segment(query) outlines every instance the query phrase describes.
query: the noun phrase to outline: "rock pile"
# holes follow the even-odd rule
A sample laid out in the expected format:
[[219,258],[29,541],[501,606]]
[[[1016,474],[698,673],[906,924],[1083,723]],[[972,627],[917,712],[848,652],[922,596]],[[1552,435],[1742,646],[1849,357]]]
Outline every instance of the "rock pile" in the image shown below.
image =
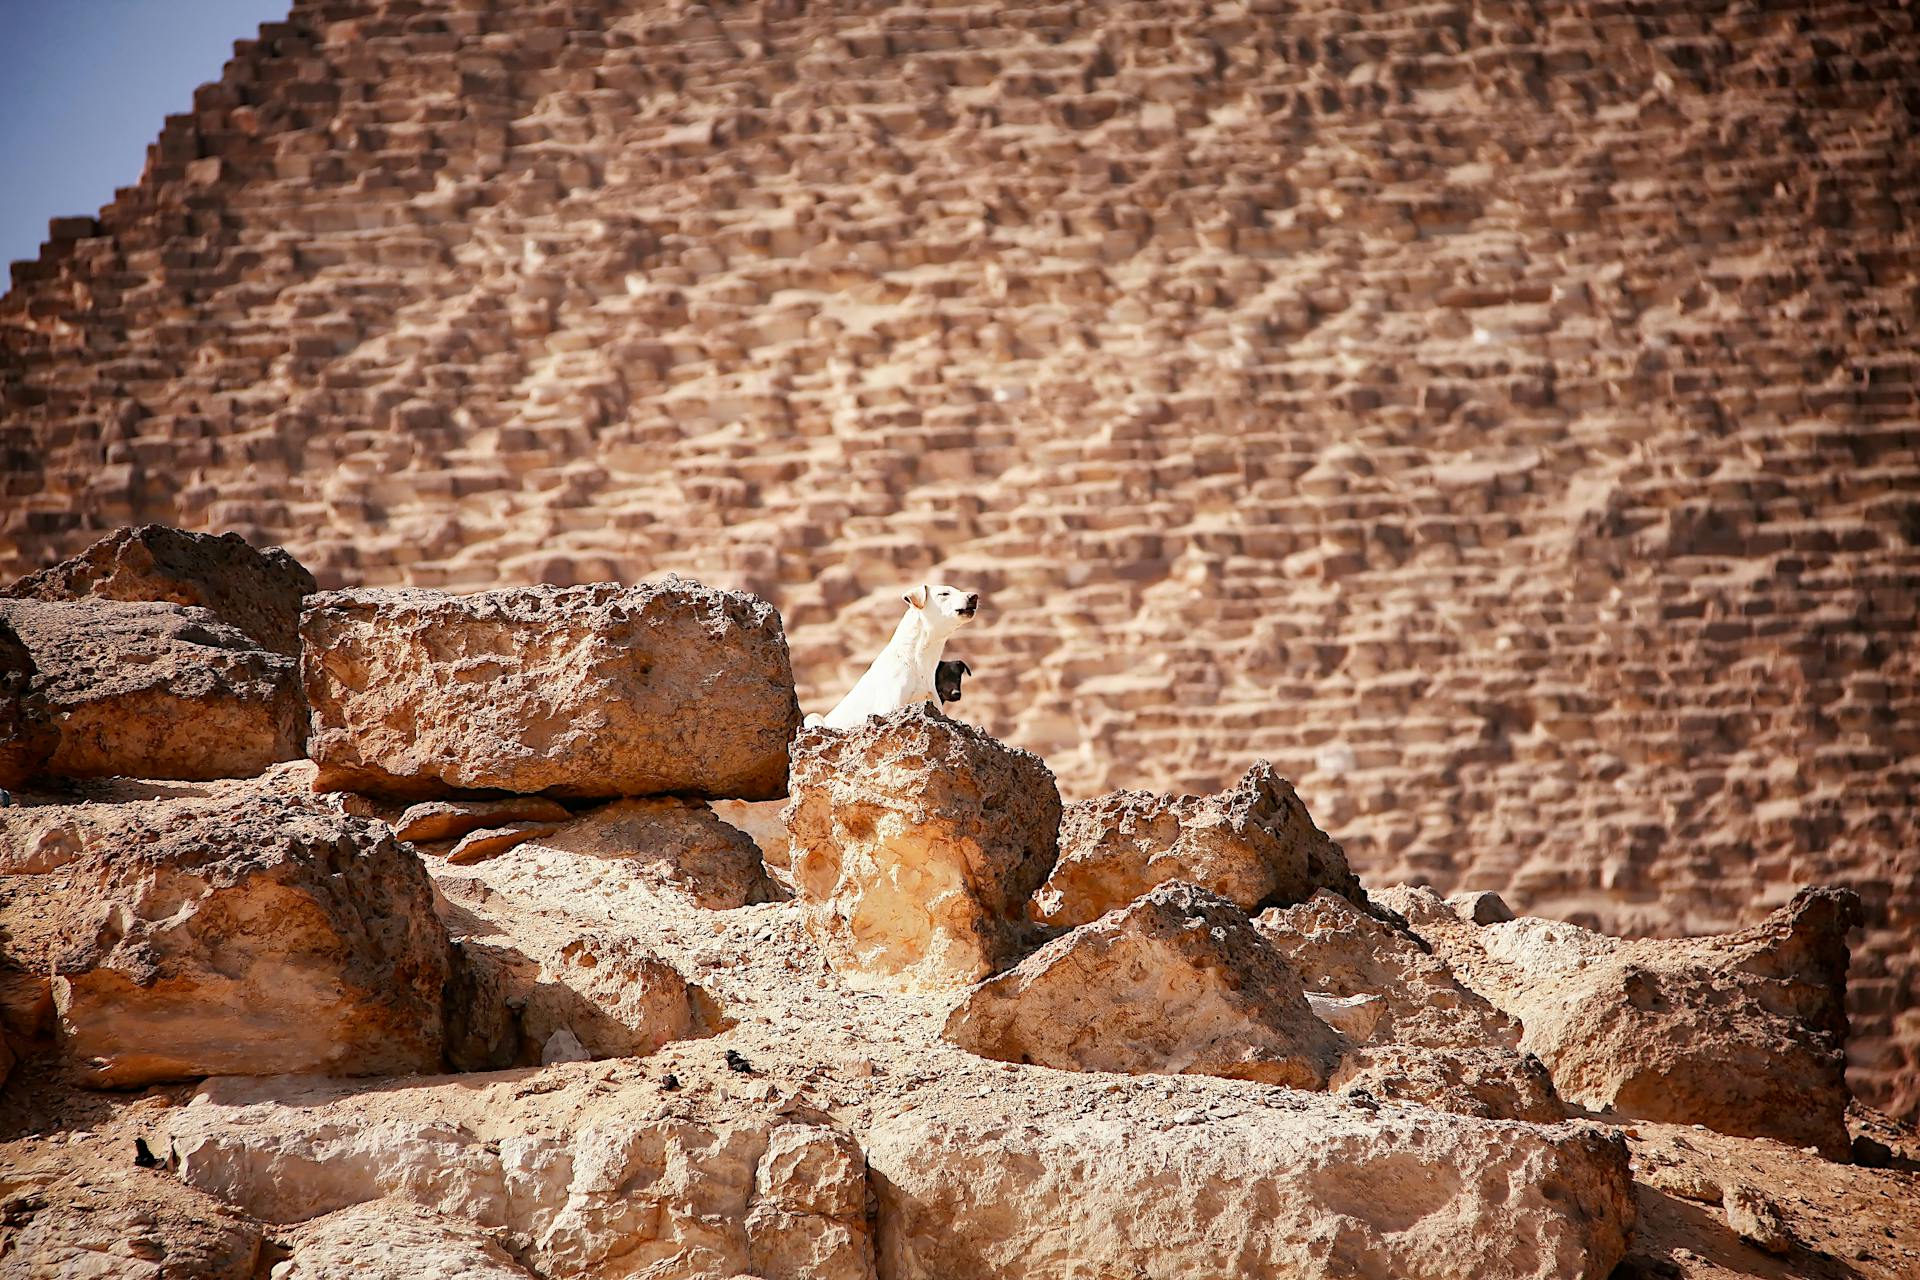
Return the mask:
[[[779,620],[749,598],[667,584],[452,597],[316,595],[302,623],[316,752],[233,780],[71,777],[50,751],[0,818],[0,1066],[19,1054],[0,1101],[0,1274],[57,1274],[89,1262],[144,1276],[331,1277],[375,1268],[484,1277],[1061,1280],[1080,1275],[1602,1277],[1754,1248],[1808,1261],[1815,1217],[1738,1170],[1771,1160],[1856,1198],[1909,1173],[1834,1165],[1752,1134],[1849,1154],[1842,1051],[1851,894],[1812,888],[1763,924],[1719,939],[1634,944],[1421,889],[1363,890],[1291,786],[1262,761],[1223,797],[1174,799],[1132,792],[1064,810],[1046,764],[926,705],[840,730],[799,730]],[[750,799],[786,787],[792,776],[783,877],[698,794]],[[34,600],[36,640],[50,654],[102,607],[205,611],[170,601]],[[0,724],[69,724],[27,704],[55,680],[19,662],[0,702]],[[1892,1280],[1920,1237],[1849,1243],[1851,1264]],[[1862,1149],[1893,1165],[1920,1150],[1877,1119]],[[622,794],[675,772],[684,794]]]

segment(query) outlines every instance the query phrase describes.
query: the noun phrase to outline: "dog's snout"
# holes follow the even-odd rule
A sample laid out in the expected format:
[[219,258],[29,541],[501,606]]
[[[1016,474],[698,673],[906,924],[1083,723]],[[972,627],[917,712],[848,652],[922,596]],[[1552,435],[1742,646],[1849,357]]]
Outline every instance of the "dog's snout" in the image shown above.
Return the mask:
[[967,608],[972,609],[977,608],[979,597],[977,593],[967,595]]

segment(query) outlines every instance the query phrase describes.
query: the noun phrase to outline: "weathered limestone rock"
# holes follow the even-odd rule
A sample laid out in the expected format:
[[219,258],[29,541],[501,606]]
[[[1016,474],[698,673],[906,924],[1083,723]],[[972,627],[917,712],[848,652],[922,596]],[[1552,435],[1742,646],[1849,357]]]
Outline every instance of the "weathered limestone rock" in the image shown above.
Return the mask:
[[17,1146],[0,1168],[0,1278],[19,1280],[256,1280],[264,1238],[260,1227],[210,1197],[183,1186],[165,1173],[129,1168],[131,1151],[117,1143],[111,1155],[96,1141],[72,1147],[61,1134],[58,1144],[16,1161]]
[[447,936],[433,912],[432,889],[418,861],[376,826],[263,791],[237,798],[164,800],[113,806],[75,857],[52,872],[7,877],[0,885],[0,948],[26,973],[50,974],[61,1051],[88,1083],[118,1088],[210,1075],[319,1071],[356,1076],[434,1070],[441,1065],[442,990],[448,977]]
[[1544,1060],[1561,1095],[1572,1102],[1651,1120],[1701,1124],[1721,1132],[1815,1146],[1831,1158],[1844,1159],[1849,1149],[1844,1068],[1847,930],[1859,921],[1859,902],[1849,890],[1807,888],[1760,924],[1734,934],[1676,941],[1614,939],[1565,923],[1529,918],[1475,928],[1429,890],[1396,889],[1383,896],[1465,981],[1525,1026],[1521,1046]]
[[649,1055],[668,1042],[697,1034],[696,995],[683,976],[669,964],[648,952],[641,939],[611,934],[591,934],[573,940],[541,966],[536,984],[523,998],[522,1033],[534,1043],[542,1046],[557,1032],[571,1033],[591,1058]]
[[571,818],[570,810],[557,802],[540,796],[517,796],[498,800],[461,800],[425,802],[408,807],[393,826],[396,838],[411,842],[458,839],[476,830],[512,822],[563,823]]
[[1483,1118],[1550,1124],[1567,1119],[1567,1112],[1544,1065],[1535,1056],[1497,1047],[1447,1049],[1408,1044],[1375,1044],[1347,1053],[1329,1079],[1328,1090],[1343,1093],[1364,1092],[1379,1101],[1411,1103]]
[[977,987],[950,1015],[943,1033],[947,1039],[981,1056],[1079,1071],[1214,1075],[1306,1089],[1320,1089],[1343,1048],[1339,1037],[1311,1011],[1297,976],[1232,903],[1194,886],[1173,882],[1159,886],[1130,905],[1054,940],[1008,972]]
[[845,1133],[821,1125],[791,1124],[773,1129],[755,1172],[754,1202],[746,1221],[751,1272],[756,1276],[801,1279],[814,1276],[873,1277],[874,1253],[867,1217],[866,1162],[857,1144]]
[[1363,1042],[1375,1044],[1395,1043],[1440,1048],[1518,1047],[1522,1034],[1518,1023],[1458,981],[1445,962],[1426,951],[1413,937],[1330,892],[1320,891],[1305,903],[1263,911],[1252,922],[1264,940],[1282,955],[1305,989],[1338,997],[1381,996],[1385,1009]]
[[1341,1091],[1362,1090],[1382,1101],[1412,1102],[1475,1116],[1546,1123],[1565,1119],[1566,1111],[1540,1062],[1516,1051],[1522,1036],[1521,1025],[1459,982],[1444,962],[1430,953],[1413,935],[1323,889],[1305,903],[1263,911],[1253,922],[1263,939],[1281,954],[1317,1000],[1370,998],[1377,1003],[1362,1033],[1346,1032],[1355,1045],[1332,1074],[1328,1088]]
[[154,601],[202,607],[273,652],[298,657],[298,623],[303,598],[317,589],[313,576],[281,547],[255,548],[236,533],[215,536],[151,524],[121,529],[69,559],[29,575],[0,590],[0,597],[52,601],[83,600]]
[[515,822],[502,826],[477,829],[464,835],[447,854],[447,862],[452,865],[466,865],[495,856],[534,838],[551,834],[558,829],[552,824],[532,822]]
[[795,743],[788,822],[791,839],[789,863],[797,894],[811,905],[810,926],[836,969],[853,984],[871,989],[934,990],[962,986],[995,972],[1017,955],[1026,903],[1052,866],[1061,810],[1055,780],[1043,761],[921,704],[872,719],[853,731],[805,729]]
[[405,1202],[376,1201],[347,1208],[302,1225],[290,1235],[292,1255],[273,1269],[272,1280],[531,1280],[535,1275],[514,1261],[511,1255],[482,1230]]
[[1059,860],[1034,902],[1033,917],[1052,926],[1082,925],[1139,897],[1154,886],[1173,879],[1196,884],[1231,901],[1245,911],[1302,901],[1322,887],[1364,903],[1365,897],[1339,846],[1315,826],[1291,785],[1264,760],[1254,763],[1231,789],[1212,797],[1170,796],[1126,789],[1068,806],[1061,822]]
[[295,660],[266,649],[203,609],[154,602],[0,600],[0,619],[11,623],[39,670],[33,684],[58,718],[59,742],[46,771],[65,777],[117,776],[190,779],[252,776],[273,763],[299,757],[305,726]]
[[720,820],[706,803],[672,797],[623,799],[576,816],[551,835],[540,838],[540,846],[571,854],[620,862],[653,890],[682,898],[707,910],[727,910],[766,900],[770,891],[755,844],[744,833]]
[[1772,1254],[1790,1253],[1795,1243],[1783,1220],[1778,1206],[1766,1196],[1751,1186],[1740,1184],[1726,1187],[1723,1191],[1722,1210],[1728,1227],[1738,1235]]
[[18,788],[41,772],[58,747],[59,733],[45,698],[33,689],[33,679],[38,670],[28,649],[5,618],[0,618],[0,788]]
[[874,1125],[864,1142],[879,1202],[880,1271],[899,1280],[1070,1280],[1086,1276],[1178,1276],[1190,1280],[1254,1276],[1349,1278],[1602,1280],[1623,1256],[1634,1212],[1627,1152],[1620,1138],[1579,1126],[1543,1128],[1419,1111],[1367,1111],[1314,1095],[1289,1095],[1286,1107],[1253,1105],[1229,1120],[1150,1124],[1137,1107],[1093,1093],[1070,1110],[1011,1093],[962,1107],[924,1106]]
[[419,1121],[368,1120],[353,1095],[301,1107],[277,1105],[224,1081],[207,1083],[202,1100],[167,1114],[168,1140],[180,1157],[179,1178],[268,1222],[299,1222],[377,1201],[407,1203],[513,1240],[520,1255],[543,1276],[684,1280],[749,1273],[774,1280],[872,1280],[871,1251],[865,1245],[865,1168],[858,1149],[842,1134],[804,1120],[747,1114],[723,1120],[676,1116],[589,1125],[556,1133],[476,1133],[474,1124],[439,1117],[440,1096],[423,1090]]
[[679,793],[760,800],[785,794],[789,740],[800,719],[779,615],[758,598],[678,581],[624,588],[610,582],[575,588],[530,587],[459,596],[424,590],[332,592],[311,597],[302,622],[305,691],[314,711],[309,753],[321,767],[319,787],[413,796],[476,788],[585,797]]

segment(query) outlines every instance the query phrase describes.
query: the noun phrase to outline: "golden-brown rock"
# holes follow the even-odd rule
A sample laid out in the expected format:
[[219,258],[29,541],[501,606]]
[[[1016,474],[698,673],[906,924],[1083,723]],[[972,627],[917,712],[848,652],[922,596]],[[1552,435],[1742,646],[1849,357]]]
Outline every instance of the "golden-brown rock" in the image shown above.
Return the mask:
[[801,1280],[813,1277],[871,1278],[874,1274],[874,1257],[867,1212],[866,1160],[858,1145],[849,1134],[823,1125],[791,1124],[772,1129],[755,1172],[754,1203],[746,1219],[750,1269],[755,1276]]
[[470,788],[584,797],[677,793],[761,800],[785,795],[788,743],[800,719],[780,616],[758,598],[677,581],[624,588],[610,582],[575,588],[531,587],[460,596],[424,590],[331,592],[310,597],[302,622],[304,684],[312,710],[311,757],[320,765],[319,787],[425,797]]
[[1361,1276],[1417,1280],[1603,1280],[1624,1254],[1635,1213],[1626,1147],[1618,1135],[1569,1126],[1548,1128],[1478,1120],[1417,1109],[1371,1111],[1310,1094],[1162,1120],[1091,1089],[1071,1110],[1040,1107],[1014,1091],[964,1109],[950,1104],[919,1107],[877,1124],[863,1139],[879,1197],[880,1268],[896,1280],[1067,1280],[1084,1276],[1178,1276],[1190,1280],[1266,1276],[1332,1280]]
[[[545,1276],[687,1280],[750,1273],[771,1280],[872,1280],[871,1252],[865,1239],[866,1169],[858,1146],[838,1129],[751,1109],[720,1119],[701,1106],[657,1116],[650,1100],[636,1117],[602,1117],[590,1125],[486,1138],[473,1129],[500,1130],[502,1114],[522,1110],[523,1092],[485,1082],[419,1090],[413,1120],[383,1123],[366,1119],[357,1100],[320,1084],[302,1106],[274,1105],[299,1087],[209,1081],[200,1104],[177,1109],[167,1119],[168,1142],[180,1153],[180,1178],[269,1222],[295,1222],[385,1200],[440,1213],[517,1241],[519,1255]],[[451,1118],[475,1089],[490,1093],[491,1113],[457,1122]],[[549,1087],[564,1087],[566,1065],[540,1072]]]
[[1548,1123],[1566,1118],[1566,1110],[1539,1060],[1518,1052],[1522,1026],[1466,986],[1412,934],[1324,889],[1305,903],[1264,911],[1253,921],[1262,938],[1285,958],[1315,999],[1372,1000],[1363,1034],[1348,1033],[1354,1043],[1333,1073],[1327,1087],[1339,1091],[1363,1091],[1382,1101],[1410,1102],[1476,1116]]
[[446,854],[448,863],[455,866],[466,865],[493,857],[533,838],[552,834],[557,828],[552,824],[522,821],[475,829],[462,836]]
[[1362,910],[1345,899],[1323,889],[1305,903],[1263,911],[1252,921],[1264,940],[1283,956],[1306,990],[1342,998],[1379,996],[1384,1007],[1363,1041],[1376,1044],[1395,1043],[1439,1048],[1518,1047],[1521,1025],[1460,982],[1443,961],[1429,952],[1414,936]]
[[646,1056],[669,1042],[696,1034],[698,1019],[694,991],[676,969],[647,950],[643,941],[628,935],[593,933],[576,938],[542,963],[533,987],[513,1001],[521,1006],[522,1035],[534,1045],[544,1045],[556,1032],[570,1032],[591,1058]]
[[408,807],[393,825],[396,838],[410,842],[457,839],[479,829],[514,822],[563,823],[572,816],[567,808],[555,801],[540,796],[518,796],[494,800],[449,800],[424,802]]
[[1346,1053],[1328,1081],[1328,1090],[1341,1093],[1363,1092],[1379,1101],[1416,1104],[1483,1118],[1549,1124],[1565,1120],[1568,1114],[1544,1065],[1534,1055],[1498,1047],[1437,1048],[1425,1045],[1385,1043],[1359,1047]]
[[1845,1159],[1850,1145],[1844,1114],[1850,1097],[1845,1082],[1847,930],[1859,921],[1858,900],[1850,890],[1807,888],[1760,924],[1734,934],[1686,940],[1619,940],[1567,924],[1528,917],[1475,928],[1430,890],[1396,889],[1383,896],[1463,979],[1524,1026],[1521,1047],[1543,1059],[1560,1094],[1569,1101],[1645,1119],[1704,1125],[1721,1132],[1814,1146],[1833,1159]]
[[1059,857],[1045,885],[1035,897],[1033,916],[1050,925],[1081,925],[1137,898],[1156,885],[1174,879],[1205,887],[1247,911],[1302,901],[1322,887],[1364,902],[1365,898],[1338,845],[1315,825],[1293,787],[1264,760],[1254,763],[1231,789],[1214,796],[1169,796],[1127,789],[1067,806],[1062,819]]
[[1344,1046],[1340,1037],[1312,1013],[1297,976],[1233,904],[1205,890],[1176,881],[1163,884],[1127,906],[1055,939],[1009,971],[974,988],[949,1016],[943,1033],[948,1040],[982,1056],[1077,1071],[1213,1075],[1305,1089],[1320,1089]]
[[211,1075],[319,1071],[355,1076],[435,1070],[441,1065],[442,990],[448,978],[447,935],[434,914],[431,886],[419,862],[378,826],[262,790],[237,796],[131,802],[96,820],[94,835],[76,857],[50,872],[6,877],[0,888],[0,918],[7,957],[29,973],[51,974],[60,1052],[85,1082],[116,1088]]
[[72,601],[0,600],[0,619],[10,622],[39,670],[33,684],[57,717],[60,741],[45,771],[61,777],[120,776],[195,780],[250,776],[301,754],[305,723],[295,660],[268,650],[205,610],[166,603],[88,599]]
[[258,550],[234,532],[218,536],[151,524],[120,529],[65,561],[29,575],[0,590],[0,597],[54,601],[87,599],[164,602],[201,607],[273,652],[298,657],[298,620],[304,597],[317,589],[313,576],[280,546]]
[[272,1280],[533,1280],[535,1274],[518,1264],[509,1253],[480,1229],[414,1204],[384,1200],[352,1206],[304,1223],[287,1235],[288,1258],[273,1268]]
[[727,910],[766,900],[773,890],[765,876],[757,848],[746,834],[719,819],[707,803],[676,797],[645,797],[619,800],[574,816],[551,835],[540,838],[540,846],[578,857],[613,861],[654,891],[676,895],[708,910]]
[[805,729],[796,742],[787,820],[791,843],[788,864],[798,895],[810,906],[810,926],[830,961],[848,981],[874,989],[933,990],[958,987],[990,975],[1014,958],[1020,947],[1025,906],[1052,866],[1061,809],[1053,776],[1042,760],[922,704],[870,719],[855,730]]

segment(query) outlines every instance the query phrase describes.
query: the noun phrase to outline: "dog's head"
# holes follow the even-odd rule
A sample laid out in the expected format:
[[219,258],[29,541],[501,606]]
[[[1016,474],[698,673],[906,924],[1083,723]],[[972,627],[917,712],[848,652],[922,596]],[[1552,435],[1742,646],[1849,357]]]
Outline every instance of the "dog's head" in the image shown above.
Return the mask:
[[940,634],[949,634],[972,619],[977,611],[979,600],[978,594],[964,593],[950,586],[939,584],[925,584],[915,588],[903,597],[911,609],[922,611],[930,625]]
[[935,689],[942,705],[961,700],[962,677],[971,675],[971,669],[965,661],[956,659],[939,661],[935,674]]

